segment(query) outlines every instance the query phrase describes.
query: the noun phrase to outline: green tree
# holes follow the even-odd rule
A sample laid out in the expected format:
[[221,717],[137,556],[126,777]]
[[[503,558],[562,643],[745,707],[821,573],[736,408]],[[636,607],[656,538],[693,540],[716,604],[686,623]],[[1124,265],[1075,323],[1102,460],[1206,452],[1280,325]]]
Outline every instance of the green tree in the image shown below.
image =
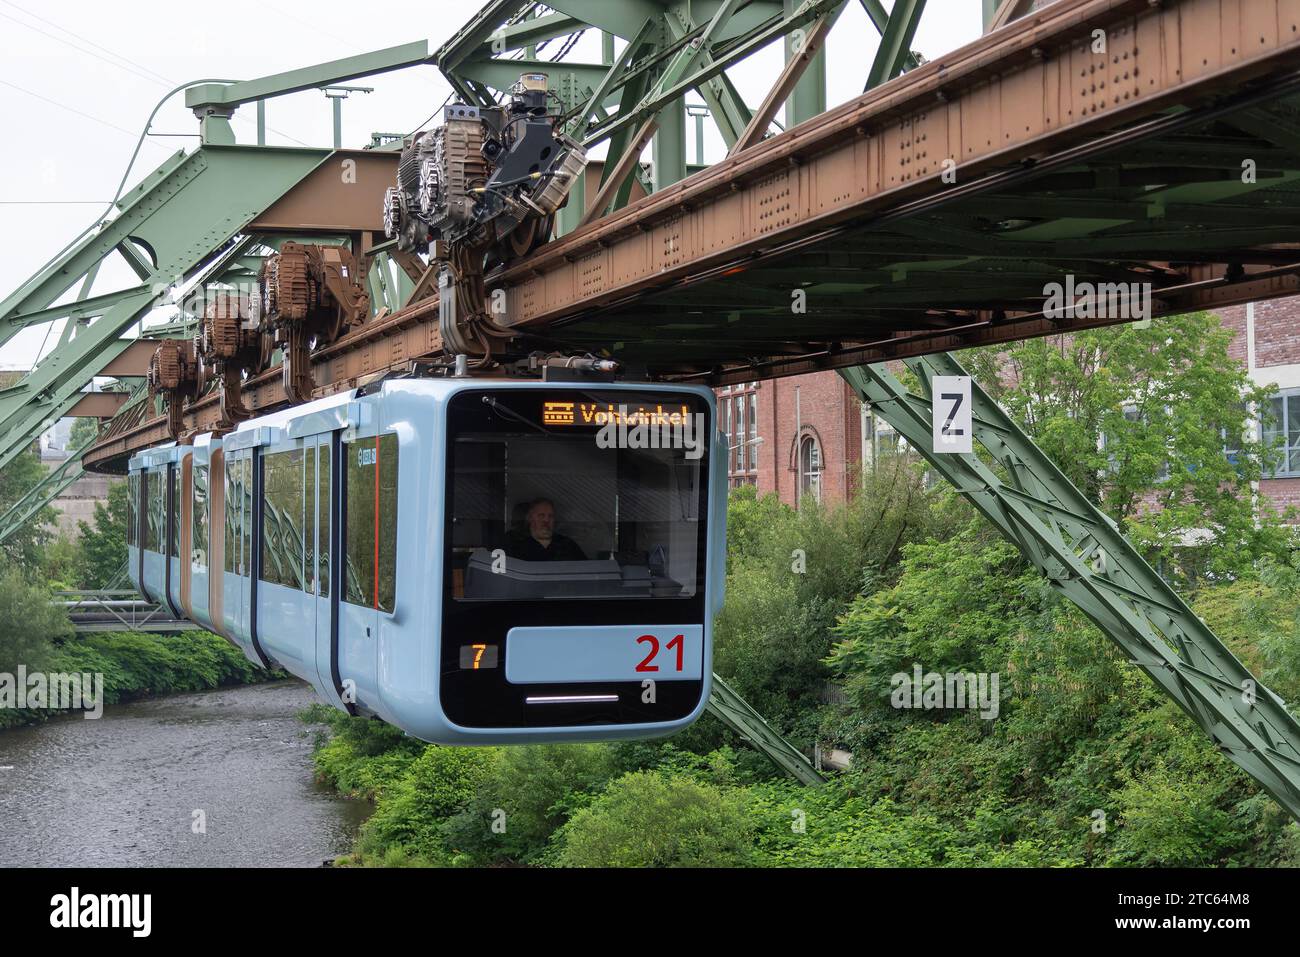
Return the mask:
[[[1256,515],[1251,489],[1274,454],[1249,436],[1249,404],[1261,405],[1271,390],[1255,386],[1244,368],[1227,353],[1232,334],[1209,312],[1155,319],[1149,328],[1111,327],[1023,342],[1006,349],[975,351],[968,360],[972,373],[1088,497],[1101,507],[1151,560],[1175,560],[1190,576],[1236,574],[1264,555],[1282,555],[1289,534],[1270,514]],[[1197,533],[1195,545],[1188,546],[1188,533]]]
[[99,420],[91,417],[77,417],[70,433],[68,448],[75,451],[97,436],[99,429]]
[[[53,642],[72,636],[72,629],[65,611],[60,607],[52,605],[47,590],[32,581],[18,568],[0,565],[0,673],[16,674],[19,666],[25,666],[30,671],[41,670],[46,667],[53,652]],[[4,725],[4,713],[0,710],[0,726]]]
[[128,494],[126,482],[118,481],[110,485],[106,503],[96,502],[93,526],[84,521],[78,522],[81,551],[81,586],[88,588],[103,588],[127,559],[125,532],[128,520]]
[[[48,505],[39,510],[20,528],[15,530],[0,546],[6,556],[23,567],[36,568],[41,564],[43,546],[52,539],[53,535],[48,526],[58,517],[56,511]],[[21,498],[44,479],[47,474],[34,444],[0,469],[0,516],[4,515]]]

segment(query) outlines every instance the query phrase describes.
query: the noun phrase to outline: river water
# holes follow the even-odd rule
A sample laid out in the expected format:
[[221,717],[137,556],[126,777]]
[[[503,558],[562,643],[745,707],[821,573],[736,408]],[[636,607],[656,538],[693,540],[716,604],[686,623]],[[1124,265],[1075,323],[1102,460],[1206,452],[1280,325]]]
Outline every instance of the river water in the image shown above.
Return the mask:
[[[315,866],[348,850],[370,807],[364,802],[347,801],[312,780],[311,750],[313,727],[299,721],[296,713],[316,699],[306,684],[281,681],[106,706],[102,719],[89,721],[79,715],[59,716],[44,724],[0,732],[0,866]],[[207,833],[195,833],[200,821]]]

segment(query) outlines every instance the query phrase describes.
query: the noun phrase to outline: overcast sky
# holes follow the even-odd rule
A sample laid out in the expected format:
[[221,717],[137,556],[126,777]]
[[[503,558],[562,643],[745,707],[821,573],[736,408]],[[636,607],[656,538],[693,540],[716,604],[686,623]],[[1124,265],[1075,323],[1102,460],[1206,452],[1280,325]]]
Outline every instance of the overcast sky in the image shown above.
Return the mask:
[[[426,38],[435,49],[473,16],[479,0],[368,0],[364,3],[318,0],[308,4],[279,0],[226,0],[221,4],[174,0],[134,0],[121,4],[75,0],[0,0],[0,300],[8,295],[103,210],[122,175],[140,131],[157,100],[172,87],[193,79],[247,79]],[[374,131],[409,133],[440,105],[450,89],[433,66],[354,81],[375,91],[351,96],[343,105],[344,145],[364,146]],[[828,99],[832,106],[859,95],[878,39],[858,2],[851,0],[828,42]],[[268,141],[274,145],[330,145],[332,133],[330,105],[323,93],[312,90],[267,103]],[[980,31],[980,0],[930,0],[913,47],[932,59],[976,38]],[[780,44],[775,44],[731,72],[747,102],[756,106],[781,66]],[[57,327],[29,329],[0,350],[0,368],[26,367],[59,336]],[[127,185],[133,184],[177,150],[195,148],[196,137],[149,137]],[[154,133],[197,134],[197,120],[183,107],[183,94],[171,98],[153,125]],[[255,109],[250,106],[237,111],[234,126],[239,142],[255,142]],[[94,290],[98,294],[137,281],[124,269],[103,272]],[[588,35],[567,59],[598,60],[599,39]],[[722,153],[721,139],[706,136],[706,160],[715,161]],[[540,56],[554,56],[558,40]]]

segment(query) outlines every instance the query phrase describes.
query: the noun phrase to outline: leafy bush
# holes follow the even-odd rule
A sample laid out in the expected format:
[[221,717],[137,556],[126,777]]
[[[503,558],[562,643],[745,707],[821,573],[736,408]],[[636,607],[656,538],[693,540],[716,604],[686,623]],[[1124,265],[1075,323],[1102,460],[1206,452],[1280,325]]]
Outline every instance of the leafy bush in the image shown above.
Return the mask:
[[1026,629],[1038,623],[1044,607],[1053,603],[1046,586],[1036,573],[1027,571],[1017,549],[1002,540],[983,545],[972,525],[954,539],[904,546],[901,577],[895,586],[859,596],[831,631],[841,639],[827,661],[837,673],[847,678],[846,687],[862,707],[888,706],[892,690],[891,675],[902,672],[910,675],[916,663],[926,672],[1001,672],[1016,640]]
[[282,675],[278,672],[270,674],[251,664],[241,651],[219,635],[203,631],[190,631],[177,634],[113,633],[92,634],[63,645],[54,658],[54,670],[105,674],[105,699],[110,703],[137,696],[204,690],[231,684],[244,684]]
[[364,862],[392,864],[405,860],[412,863],[435,864],[450,863],[450,857],[443,836],[446,821],[467,805],[499,756],[494,749],[428,746],[381,797],[375,812],[363,826],[358,840],[358,850]]
[[325,738],[317,741],[313,759],[318,778],[347,796],[376,802],[406,774],[414,760],[422,754],[426,744],[385,723],[367,718],[351,716],[318,702],[299,715],[305,721],[326,726],[332,732]]
[[535,862],[545,851],[552,835],[575,809],[583,806],[616,775],[615,754],[609,746],[598,744],[547,744],[503,748],[466,808],[448,824],[447,840],[464,863]]
[[752,862],[753,825],[747,815],[742,794],[657,771],[632,772],[616,781],[587,807],[579,809],[557,835],[556,864],[576,867],[717,867],[742,866]]
[[728,510],[728,570],[726,603],[715,624],[715,670],[770,722],[799,745],[810,748],[831,674],[824,661],[834,640],[830,630],[849,603],[884,569],[889,568],[907,543],[921,540],[951,525],[964,510],[946,494],[926,488],[920,470],[905,456],[886,456],[875,470],[861,475],[861,487],[850,504],[822,507],[811,501],[797,511],[781,504],[773,494],[758,498],[750,485],[733,491]]
[[[54,642],[71,636],[72,630],[65,610],[51,604],[48,589],[30,581],[17,569],[0,564],[0,672],[17,677],[20,665],[30,672],[47,670],[54,656]],[[42,710],[5,708],[0,710],[0,729],[43,719],[49,713]]]

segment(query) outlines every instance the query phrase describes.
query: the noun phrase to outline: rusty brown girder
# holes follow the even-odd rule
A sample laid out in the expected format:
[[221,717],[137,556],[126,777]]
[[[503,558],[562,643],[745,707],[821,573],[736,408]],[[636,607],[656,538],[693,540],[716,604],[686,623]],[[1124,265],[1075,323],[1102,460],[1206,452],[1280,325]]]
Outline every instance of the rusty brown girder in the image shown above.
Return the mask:
[[[982,176],[1060,153],[1067,147],[1115,148],[1105,137],[1140,137],[1142,130],[1116,130],[1174,107],[1207,102],[1266,74],[1300,71],[1300,0],[1060,0],[917,70],[562,238],[488,278],[490,285],[507,289],[506,312],[496,321],[513,329],[546,329],[641,296],[714,278],[713,269],[748,265],[809,239],[832,240],[826,231],[889,213],[919,199],[957,198]],[[1096,30],[1104,30],[1110,52],[1102,58],[1093,53],[1088,41]],[[945,159],[955,162],[955,183],[942,182]]]
[[[312,356],[312,375],[319,384],[312,397],[319,397],[350,389],[376,376],[405,367],[410,359],[440,353],[443,345],[437,322],[437,298],[379,320],[372,320]],[[94,471],[124,471],[126,459],[139,450],[171,440],[166,415],[154,416],[146,414],[120,426],[85,453],[86,467]],[[243,381],[241,395],[243,406],[250,413],[269,411],[289,403],[281,368],[276,367]],[[212,391],[185,407],[183,433],[193,434],[223,428],[223,405],[220,391]]]

